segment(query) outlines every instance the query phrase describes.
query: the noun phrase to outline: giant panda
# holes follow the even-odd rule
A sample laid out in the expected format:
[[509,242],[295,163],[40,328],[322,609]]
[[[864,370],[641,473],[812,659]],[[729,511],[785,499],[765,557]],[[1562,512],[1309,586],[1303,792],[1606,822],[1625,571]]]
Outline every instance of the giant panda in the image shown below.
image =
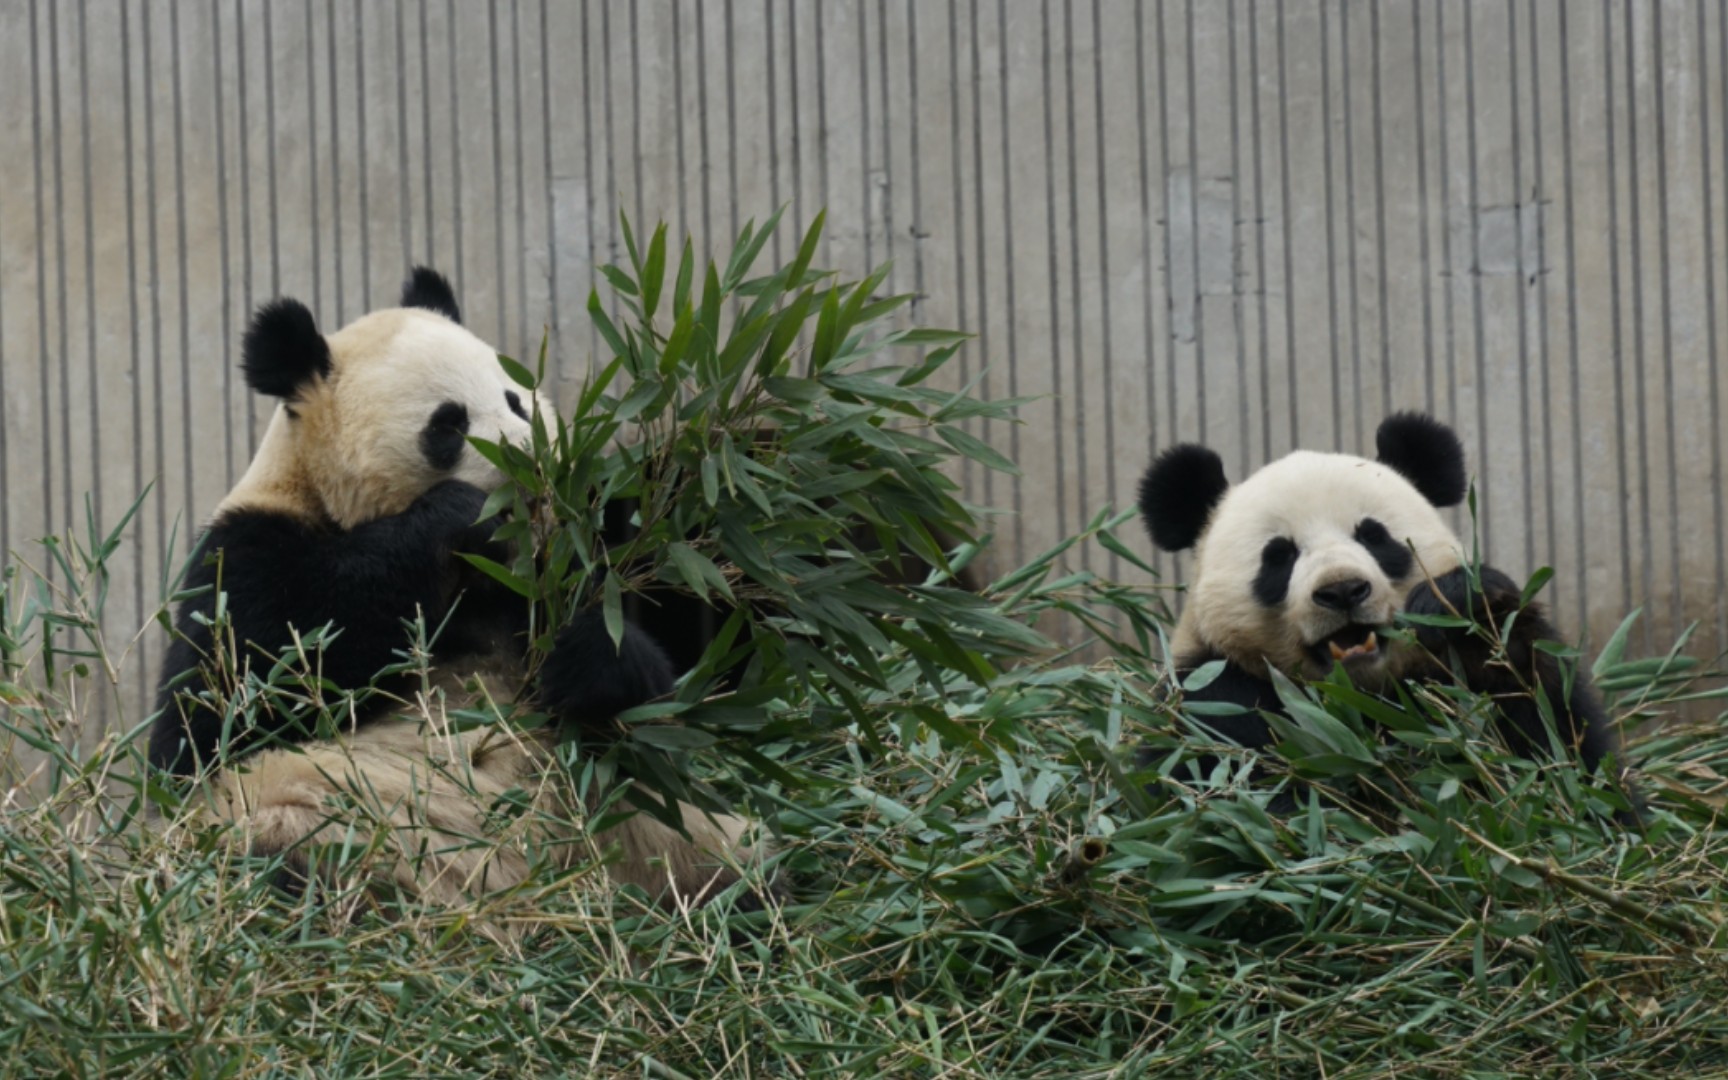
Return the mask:
[[[505,478],[467,439],[524,442],[538,401],[508,380],[494,350],[463,326],[450,284],[435,271],[416,267],[404,286],[399,307],[369,313],[326,337],[303,303],[281,298],[259,307],[243,336],[241,364],[250,389],[278,401],[258,451],[241,479],[215,509],[191,564],[166,657],[148,750],[149,763],[168,775],[201,778],[204,810],[231,825],[252,853],[280,855],[290,882],[305,885],[309,853],[322,845],[382,842],[365,872],[429,903],[451,905],[524,882],[538,853],[565,866],[617,847],[609,875],[669,903],[701,903],[738,879],[737,868],[756,858],[743,819],[681,807],[684,834],[641,812],[592,840],[568,823],[582,811],[554,755],[559,726],[595,724],[671,690],[674,670],[658,643],[628,623],[616,648],[597,609],[583,612],[563,627],[535,680],[527,678],[527,603],[456,556],[473,551],[509,561],[491,538],[495,522],[478,522],[488,496]],[[334,737],[315,738],[304,719],[253,701],[254,727],[235,727],[245,683],[229,676],[237,667],[266,672],[283,649],[328,625],[336,631],[317,654],[317,676],[343,690],[360,690],[406,654],[413,619],[434,632],[431,686],[401,674],[360,696]],[[554,723],[532,734],[493,724],[464,729],[449,713],[496,702],[527,700]],[[228,633],[212,633],[220,603]]]
[[[1553,715],[1558,736],[1590,771],[1617,749],[1616,735],[1584,670],[1568,670],[1538,643],[1561,640],[1538,605],[1524,603],[1519,586],[1501,570],[1480,565],[1474,587],[1462,544],[1439,512],[1462,501],[1467,489],[1463,447],[1453,430],[1426,415],[1406,411],[1386,418],[1376,433],[1377,460],[1340,453],[1293,451],[1231,486],[1218,453],[1194,443],[1174,446],[1156,457],[1139,484],[1139,510],[1156,546],[1170,552],[1194,550],[1185,605],[1170,643],[1172,666],[1179,680],[1209,662],[1223,661],[1222,671],[1209,684],[1183,694],[1186,701],[1234,703],[1243,712],[1195,717],[1234,744],[1257,749],[1276,741],[1261,712],[1283,713],[1270,673],[1274,669],[1294,679],[1320,678],[1341,664],[1359,689],[1385,690],[1397,679],[1456,679],[1497,703],[1499,732],[1515,753],[1540,756],[1550,745],[1540,697]],[[1501,626],[1516,612],[1500,659],[1491,641],[1473,629],[1415,625],[1413,634],[1392,633],[1400,615],[1465,615],[1481,626]]]

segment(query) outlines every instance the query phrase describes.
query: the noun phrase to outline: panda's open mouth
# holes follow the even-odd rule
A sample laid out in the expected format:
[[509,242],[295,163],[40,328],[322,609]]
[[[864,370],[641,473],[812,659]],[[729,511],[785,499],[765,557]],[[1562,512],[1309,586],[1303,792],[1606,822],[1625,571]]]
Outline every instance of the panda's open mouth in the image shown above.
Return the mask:
[[1378,660],[1381,655],[1379,633],[1384,627],[1377,624],[1351,623],[1309,647],[1316,658],[1324,666],[1329,667],[1332,662],[1350,664]]

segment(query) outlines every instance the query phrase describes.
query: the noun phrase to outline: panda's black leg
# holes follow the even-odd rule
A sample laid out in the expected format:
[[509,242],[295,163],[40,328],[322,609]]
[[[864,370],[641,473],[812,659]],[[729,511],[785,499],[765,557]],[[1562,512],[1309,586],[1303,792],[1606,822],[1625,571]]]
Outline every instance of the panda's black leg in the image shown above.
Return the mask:
[[595,724],[609,720],[619,713],[669,693],[675,681],[674,668],[663,650],[641,630],[626,622],[620,646],[615,646],[606,627],[602,611],[596,608],[583,611],[560,632],[540,674],[539,703],[562,723]]

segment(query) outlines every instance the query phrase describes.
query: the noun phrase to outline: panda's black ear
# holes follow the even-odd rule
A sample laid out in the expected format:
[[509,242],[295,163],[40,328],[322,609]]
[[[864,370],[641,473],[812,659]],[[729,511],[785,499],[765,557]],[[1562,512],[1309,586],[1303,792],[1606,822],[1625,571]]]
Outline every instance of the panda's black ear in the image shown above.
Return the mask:
[[1376,437],[1378,460],[1404,476],[1436,507],[1449,507],[1461,502],[1467,490],[1464,450],[1458,437],[1451,428],[1422,413],[1408,411],[1393,414],[1380,425]]
[[1221,458],[1214,451],[1195,444],[1181,444],[1165,450],[1151,465],[1140,483],[1138,505],[1154,543],[1164,550],[1179,551],[1193,546],[1203,531],[1213,509],[1229,488]]
[[247,383],[255,392],[285,399],[297,397],[302,389],[314,379],[328,376],[331,370],[331,356],[327,342],[320,333],[311,312],[299,300],[280,298],[265,303],[257,309],[244,335],[242,345],[242,366]]
[[446,316],[454,322],[461,324],[461,314],[452,287],[444,276],[433,269],[423,266],[415,266],[403,287],[401,306],[430,310]]

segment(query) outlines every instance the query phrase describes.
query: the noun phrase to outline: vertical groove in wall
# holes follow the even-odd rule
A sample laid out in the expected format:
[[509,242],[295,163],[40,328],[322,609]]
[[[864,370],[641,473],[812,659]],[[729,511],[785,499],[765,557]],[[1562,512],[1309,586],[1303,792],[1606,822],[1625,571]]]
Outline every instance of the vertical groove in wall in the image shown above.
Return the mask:
[[1473,6],[1465,4],[1463,22],[1465,115],[1468,205],[1466,226],[1469,233],[1469,261],[1471,315],[1476,442],[1476,486],[1475,525],[1484,548],[1491,550],[1493,518],[1488,468],[1488,401],[1486,341],[1480,243],[1481,239],[1480,155],[1478,141],[1477,76]]
[[[1699,126],[1701,179],[1704,228],[1704,304],[1707,332],[1703,369],[1708,380],[1708,425],[1710,433],[1710,461],[1707,473],[1711,496],[1714,581],[1728,584],[1728,518],[1725,514],[1723,452],[1720,379],[1718,375],[1717,296],[1715,283],[1716,255],[1713,213],[1716,186],[1712,180],[1710,89],[1708,75],[1708,35],[1706,31],[1706,5],[1699,3],[1697,23],[1699,84]],[[1718,7],[1717,17],[1718,43],[1717,76],[1723,87],[1722,107],[1716,114],[1720,119],[1728,110],[1728,18],[1728,16]],[[1718,648],[1728,647],[1728,601],[1716,603],[1715,628]],[[1720,132],[1716,141],[1723,155],[1728,156],[1728,132]],[[1724,219],[1728,221],[1728,187],[1724,187]],[[1728,185],[1728,161],[1721,172]]]
[[[907,61],[907,80],[909,104],[906,112],[909,129],[909,159],[911,203],[907,234],[913,246],[912,262],[913,274],[911,319],[915,323],[927,323],[926,310],[928,299],[926,293],[924,261],[922,187],[920,180],[923,164],[920,142],[919,118],[923,110],[920,102],[918,77],[919,57],[916,5],[909,1],[903,11],[907,26],[906,47],[902,55]],[[885,91],[890,82],[887,61],[886,35],[884,35],[884,59],[883,70]],[[963,239],[957,238],[953,241],[956,247],[963,245]]]
[[[1107,128],[1102,59],[1105,49],[1100,0],[1092,0],[1092,37],[1095,55],[1099,58],[1093,69],[1093,93],[1097,215],[1097,289],[1100,335],[1100,352],[1097,359],[1097,371],[1102,393],[1095,393],[1103,413],[1103,443],[1108,449],[1104,456],[1103,494],[1111,500],[1119,499],[1123,490],[1119,484],[1117,454],[1113,452],[1117,444],[1114,391],[1116,383],[1111,296],[1115,286],[1110,260],[1108,165],[1106,160]],[[1111,579],[1121,579],[1121,560],[1113,551],[1108,557],[1108,572]],[[1080,471],[1084,488],[1090,493],[1096,489],[1083,464]],[[1077,254],[1075,271],[1077,292],[1081,289]],[[1088,506],[1083,509],[1083,517],[1090,517]],[[1232,95],[1235,91],[1235,79],[1231,77]],[[1236,104],[1232,98],[1232,117]]]
[[[122,139],[121,170],[124,174],[127,298],[128,322],[124,331],[130,344],[125,375],[130,390],[131,448],[131,496],[143,495],[145,488],[143,457],[144,412],[140,320],[138,297],[140,276],[137,259],[133,140],[130,4],[122,0],[120,11]],[[145,569],[141,514],[135,521],[131,539],[133,562],[133,623],[142,625],[145,615],[144,585]],[[148,699],[149,647],[143,648],[136,670],[135,700],[142,708]],[[0,534],[0,544],[8,552],[24,538],[8,530]],[[4,283],[0,281],[0,296],[5,292]],[[7,365],[0,361],[0,372]]]
[[[230,260],[226,112],[222,104],[224,100],[223,56],[229,46],[222,36],[220,0],[211,0],[210,13],[212,31],[217,43],[213,53],[213,82],[209,99],[214,111],[213,133],[215,142],[218,222],[216,241],[220,260],[220,344],[225,346],[232,340],[230,322],[234,308],[232,292],[233,276]],[[235,478],[235,445],[234,428],[235,404],[234,365],[226,364],[222,366],[221,382],[222,388],[223,470],[224,486],[231,486]],[[92,300],[90,316],[93,352],[95,313]],[[95,423],[92,432],[93,444],[100,425]],[[85,130],[88,136],[88,117],[86,113]],[[92,383],[94,387],[96,374],[92,371]],[[86,165],[88,161],[88,147],[86,143]]]
[[1571,476],[1573,490],[1574,534],[1571,555],[1574,561],[1575,587],[1579,610],[1579,627],[1585,627],[1589,589],[1586,555],[1587,530],[1579,527],[1586,515],[1585,477],[1579,332],[1577,224],[1574,177],[1571,50],[1567,7],[1561,4],[1557,9],[1559,52],[1560,103],[1563,176],[1560,196],[1565,208],[1566,313],[1568,352],[1568,387],[1572,421],[1570,430]]
[[551,357],[550,364],[562,375],[563,336],[562,331],[560,282],[557,271],[560,253],[553,161],[553,120],[551,102],[551,74],[547,8],[551,0],[539,0],[539,69],[540,73],[542,126],[541,130],[543,182],[545,187],[546,243],[547,247],[546,268],[549,309],[550,337],[548,346]]
[[[1383,63],[1381,33],[1381,5],[1369,5],[1370,33],[1369,61],[1371,73],[1370,100],[1372,131],[1371,150],[1374,176],[1375,266],[1377,297],[1378,354],[1374,361],[1381,387],[1379,416],[1389,415],[1394,411],[1395,403],[1388,278],[1390,269],[1387,253],[1387,235],[1385,145],[1388,137],[1383,118]],[[1359,443],[1359,452],[1368,450],[1367,443]]]
[[[534,358],[544,326],[555,386],[579,380],[601,345],[584,312],[595,267],[623,257],[618,211],[628,207],[639,243],[665,218],[674,259],[687,233],[705,259],[786,203],[778,259],[821,206],[830,212],[820,263],[851,279],[892,259],[886,290],[914,294],[909,317],[976,333],[949,376],[995,397],[1032,395],[1020,427],[966,422],[1023,466],[1017,479],[963,463],[955,472],[971,502],[998,507],[996,570],[1045,550],[1111,500],[1126,502],[1152,453],[1181,440],[1207,440],[1239,475],[1294,446],[1364,450],[1388,410],[1423,406],[1454,423],[1469,448],[1484,553],[1517,577],[1553,565],[1552,604],[1596,643],[1642,605],[1641,648],[1653,651],[1696,620],[1700,653],[1728,646],[1728,485],[1719,348],[1728,282],[1715,263],[1728,231],[1728,23],[1719,0],[1470,0],[1463,2],[1016,0],[553,4],[546,0],[490,5],[119,1],[117,9],[29,0],[0,8],[0,97],[18,120],[0,139],[0,422],[0,543],[43,565],[35,537],[82,527],[84,503],[108,527],[147,484],[152,491],[114,560],[110,639],[123,640],[156,609],[162,571],[177,569],[197,524],[243,470],[273,404],[249,392],[232,364],[238,336],[257,301],[281,293],[305,298],[328,328],[390,297],[411,261],[448,272],[474,325],[518,358]],[[145,633],[123,680],[116,714],[136,718],[161,642]],[[1136,572],[1114,556],[1082,547],[1070,560],[1113,577]],[[1185,560],[1157,555],[1159,574],[1179,579]],[[1150,553],[1136,524],[1122,538]]]
[[[1657,272],[1662,306],[1660,360],[1663,390],[1663,422],[1666,459],[1661,470],[1666,478],[1667,507],[1671,515],[1679,510],[1678,483],[1680,467],[1677,449],[1674,372],[1673,300],[1670,272],[1670,215],[1668,161],[1668,135],[1663,54],[1662,3],[1650,7],[1652,70],[1651,86],[1654,100],[1655,152],[1658,247]],[[1671,579],[1669,583],[1671,624],[1679,627],[1683,622],[1682,587],[1679,571],[1681,563],[1681,529],[1669,527],[1668,532]]]
[[[1020,397],[1018,338],[1019,310],[1017,303],[1014,231],[1014,207],[1011,175],[1013,123],[1011,119],[1009,87],[1007,0],[997,0],[998,64],[997,76],[999,103],[1001,180],[1003,187],[1001,203],[1004,259],[1007,335],[1006,357],[1008,398]],[[1027,545],[1025,523],[1025,484],[1017,483],[1012,486],[1012,521],[1013,551],[1022,558],[1037,551]],[[1021,433],[1017,424],[1009,429],[1009,454],[1012,461],[1021,462]]]
[[[1639,541],[1639,594],[1654,600],[1654,545],[1650,530],[1650,439],[1645,365],[1647,361],[1643,247],[1643,205],[1640,166],[1643,155],[1640,144],[1639,104],[1637,90],[1637,34],[1633,1],[1626,0],[1623,8],[1625,24],[1622,39],[1625,75],[1629,226],[1632,319],[1631,326],[1632,363],[1630,374],[1633,391],[1638,487],[1642,526]],[[1646,633],[1646,648],[1654,648],[1653,639]]]
[[[1527,33],[1531,142],[1533,147],[1530,207],[1537,225],[1535,235],[1534,269],[1528,275],[1536,297],[1535,350],[1538,378],[1534,421],[1539,428],[1543,464],[1543,526],[1542,561],[1551,562],[1560,539],[1557,524],[1557,494],[1555,480],[1558,471],[1553,419],[1552,362],[1550,351],[1549,269],[1546,246],[1547,224],[1543,217],[1548,203],[1544,197],[1546,190],[1541,54],[1536,4],[1530,0],[1527,4]],[[1527,527],[1526,536],[1534,536],[1534,522]],[[1517,1],[1509,0],[1509,8]],[[1511,19],[1516,20],[1515,7]]]
[[[77,10],[80,162],[80,179],[82,195],[82,270],[84,277],[84,309],[80,316],[84,322],[88,400],[82,418],[75,417],[68,399],[65,421],[69,436],[81,422],[88,424],[89,453],[88,494],[98,521],[105,527],[110,524],[103,498],[102,406],[105,399],[97,335],[99,320],[96,298],[97,262],[95,252],[95,227],[91,132],[90,55],[87,10],[81,3]],[[62,357],[62,363],[70,370],[71,356]],[[224,429],[225,446],[229,441],[230,425]],[[224,266],[224,290],[227,275]],[[0,464],[0,478],[5,474]]]
[[[1067,206],[1066,225],[1069,253],[1067,306],[1072,347],[1070,362],[1075,368],[1081,366],[1084,347],[1083,332],[1084,312],[1081,273],[1081,246],[1079,222],[1078,139],[1075,97],[1073,0],[1065,0],[1063,7],[1063,27],[1062,40],[1066,53],[1063,64],[1063,96],[1065,108],[1066,145],[1062,155],[1067,164],[1065,181]],[[1073,477],[1080,485],[1089,484],[1091,477],[1085,452],[1088,417],[1086,386],[1078,378],[1071,376],[1065,380],[1071,388],[1067,396],[1072,403],[1071,422],[1064,426],[1059,410],[1057,424],[1059,437],[1070,429],[1073,433],[1074,455]],[[1069,469],[1059,467],[1057,471],[1058,505],[1064,511],[1068,505],[1063,490],[1069,477]],[[1060,356],[1052,356],[1052,367],[1059,381],[1066,374]],[[1090,570],[1090,550],[1090,546],[1080,553],[1080,563]],[[1085,508],[1081,506],[1075,525],[1086,519]],[[1060,337],[1059,328],[1053,318],[1052,337]],[[1061,382],[1057,381],[1056,395],[1062,397]],[[1061,306],[1053,294],[1053,310]],[[1057,287],[1056,275],[1053,271],[1052,286]]]
[[[42,535],[52,535],[56,529],[53,479],[57,463],[52,442],[53,425],[44,422],[50,397],[51,359],[48,337],[49,331],[46,251],[48,242],[45,226],[43,159],[42,82],[38,23],[39,19],[39,0],[31,0],[29,26],[29,55],[33,180],[35,278],[38,362],[36,397],[39,404],[37,421],[41,428],[39,461],[42,469]],[[49,582],[55,581],[55,568],[50,561],[45,568]]]
[[1351,80],[1351,44],[1349,34],[1349,4],[1339,5],[1338,28],[1341,45],[1339,52],[1339,84],[1342,103],[1344,214],[1346,241],[1345,269],[1348,286],[1348,330],[1351,367],[1351,393],[1352,401],[1350,435],[1349,440],[1339,439],[1339,447],[1358,454],[1365,449],[1363,422],[1364,383],[1361,348],[1360,272],[1358,246],[1354,102]]
[[178,342],[181,391],[180,425],[182,462],[182,508],[179,524],[179,548],[163,554],[166,560],[181,555],[190,543],[199,510],[194,501],[196,492],[193,442],[195,413],[192,402],[192,356],[186,214],[185,137],[182,84],[182,64],[179,17],[181,6],[173,3],[170,7],[169,29],[172,63],[172,109],[173,113],[175,240],[179,335]]
[[[0,491],[15,491],[11,478],[11,422],[12,409],[8,373],[13,367],[0,361]],[[11,498],[0,496],[0,558],[10,564],[13,533]],[[16,230],[8,228],[8,211],[13,191],[0,184],[0,250],[4,250]],[[4,350],[7,339],[8,313],[6,295],[4,265],[0,263],[0,350]]]
[[[65,225],[67,215],[63,169],[64,114],[62,110],[58,5],[49,5],[47,21],[49,64],[48,74],[50,101],[49,113],[52,129],[53,219],[54,240],[56,352],[43,360],[52,364],[57,374],[57,394],[51,395],[45,382],[43,389],[44,402],[58,396],[58,409],[44,409],[45,429],[50,432],[58,429],[58,460],[49,472],[58,472],[60,478],[62,531],[72,533],[75,525],[73,485],[71,384],[68,357],[67,283]],[[46,237],[38,236],[39,251],[46,246]],[[46,291],[46,282],[39,280],[37,288]]]

